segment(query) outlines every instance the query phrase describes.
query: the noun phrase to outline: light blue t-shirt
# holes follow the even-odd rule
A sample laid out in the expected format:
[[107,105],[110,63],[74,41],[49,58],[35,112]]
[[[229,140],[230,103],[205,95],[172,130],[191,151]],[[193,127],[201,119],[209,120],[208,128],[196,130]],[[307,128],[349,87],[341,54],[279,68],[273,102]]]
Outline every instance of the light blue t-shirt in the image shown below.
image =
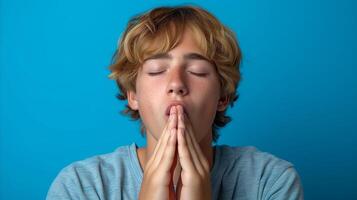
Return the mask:
[[[253,147],[233,147],[225,145],[215,145],[215,157],[213,166],[211,173],[212,199],[227,200],[235,199],[242,200],[292,200],[303,199],[303,191],[299,176],[291,163],[276,157],[268,153],[262,152]],[[75,162],[64,168],[59,174],[53,182],[47,194],[47,200],[86,199],[116,200],[125,199],[131,200],[138,199],[143,173],[137,155],[137,145],[133,142],[131,145],[121,146],[111,153],[92,157],[82,161]]]

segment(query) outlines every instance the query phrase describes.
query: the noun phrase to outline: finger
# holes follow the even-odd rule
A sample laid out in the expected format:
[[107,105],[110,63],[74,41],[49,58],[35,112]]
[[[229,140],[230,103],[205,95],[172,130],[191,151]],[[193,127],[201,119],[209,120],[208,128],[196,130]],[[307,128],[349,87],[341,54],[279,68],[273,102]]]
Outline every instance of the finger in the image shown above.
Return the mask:
[[151,165],[156,168],[160,161],[169,139],[170,139],[171,134],[170,134],[174,128],[172,128],[177,126],[177,112],[175,108],[171,106],[169,118],[164,129],[160,138],[159,141],[155,147],[155,149],[151,159],[150,160],[147,165],[151,166]]
[[[191,139],[192,132],[188,131],[190,130],[186,128],[184,134],[185,140],[187,144],[188,150],[190,154],[195,167],[199,172],[202,172],[203,168],[202,169],[202,165],[199,159],[197,151],[194,147],[192,141],[192,137]],[[179,117],[178,121],[178,125],[182,124],[185,126],[186,126],[184,120],[184,113],[182,107],[179,107],[178,111]]]
[[184,117],[185,121],[184,121],[185,123],[187,128],[186,128],[188,131],[191,138],[191,140],[197,153],[198,153],[199,157],[204,157],[204,155],[201,148],[200,147],[199,143],[198,143],[196,138],[194,134],[192,133],[194,133],[191,121],[189,119],[186,114],[184,114],[185,118]]
[[155,167],[157,167],[162,158],[166,148],[169,142],[170,138],[175,130],[175,128],[177,124],[177,111],[175,107],[173,105],[170,109],[170,119],[168,122],[168,128],[163,132],[164,136],[164,139],[162,144],[160,144],[160,145],[155,156]]
[[197,156],[200,163],[200,166],[207,171],[209,171],[209,165],[207,160],[203,153],[201,148],[197,141],[193,131],[192,125],[189,119],[188,119],[185,114],[185,123],[187,128],[186,129],[188,133],[189,134],[187,134],[189,138],[188,139],[191,143],[193,147],[195,150]]
[[173,117],[174,117],[172,121],[168,123],[168,128],[171,129],[175,128],[176,130],[177,124],[177,110],[176,106],[172,106],[170,109],[170,116],[173,115]]
[[163,154],[160,161],[157,166],[158,167],[160,171],[170,172],[174,170],[171,169],[174,168],[176,166],[175,157],[176,147],[177,135],[177,131],[176,129],[172,129],[170,134],[171,134],[170,138],[166,147],[164,150]]
[[177,134],[178,144],[179,160],[182,167],[182,173],[184,173],[186,171],[194,171],[196,170],[194,165],[191,159],[191,156],[189,150],[187,146],[186,137],[184,136],[185,132],[185,126],[182,119],[179,119],[178,121],[178,125]]
[[156,154],[158,150],[161,145],[162,141],[164,140],[164,136],[167,135],[167,134],[172,126],[174,126],[173,124],[178,121],[176,120],[175,119],[176,116],[172,115],[174,112],[173,113],[173,109],[171,106],[170,111],[170,113],[167,123],[166,123],[161,135],[157,144],[155,147],[153,155],[157,155]]

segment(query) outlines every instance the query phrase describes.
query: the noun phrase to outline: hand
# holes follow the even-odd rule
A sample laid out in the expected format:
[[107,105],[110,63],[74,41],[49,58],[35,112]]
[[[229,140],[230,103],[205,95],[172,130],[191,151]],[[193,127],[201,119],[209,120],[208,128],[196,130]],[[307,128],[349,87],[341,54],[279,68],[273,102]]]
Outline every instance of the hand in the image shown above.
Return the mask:
[[187,117],[184,114],[182,106],[178,106],[178,125],[177,131],[178,149],[179,161],[182,167],[181,178],[179,181],[176,191],[177,193],[177,199],[192,200],[206,200],[211,199],[211,193],[210,170],[209,164],[197,142],[193,133],[193,129],[191,124]]
[[176,150],[177,136],[177,111],[175,106],[171,106],[169,119],[158,142],[156,146],[153,154],[147,163],[144,170],[144,175],[139,196],[140,200],[148,199],[153,200],[160,200],[175,199],[175,194],[173,186],[173,180],[172,176],[174,168],[177,162],[177,155],[175,155]]

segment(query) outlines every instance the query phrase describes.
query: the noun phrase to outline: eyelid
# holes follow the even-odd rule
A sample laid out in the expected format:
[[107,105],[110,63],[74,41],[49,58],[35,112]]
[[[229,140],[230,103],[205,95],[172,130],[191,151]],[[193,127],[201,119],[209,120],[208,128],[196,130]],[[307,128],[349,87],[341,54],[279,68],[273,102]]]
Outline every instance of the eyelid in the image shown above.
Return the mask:
[[208,73],[198,73],[190,71],[189,70],[190,73],[200,77],[204,77],[208,75]]
[[157,75],[165,71],[166,69],[166,67],[158,66],[160,67],[154,67],[150,69],[150,67],[147,71],[147,74],[150,75]]
[[150,72],[146,73],[149,74],[151,76],[157,75],[165,71],[159,71],[157,72]]
[[152,71],[157,72],[166,70],[169,66],[167,64],[161,63],[151,63],[153,64],[148,64],[144,67],[147,69],[145,70],[149,72]]

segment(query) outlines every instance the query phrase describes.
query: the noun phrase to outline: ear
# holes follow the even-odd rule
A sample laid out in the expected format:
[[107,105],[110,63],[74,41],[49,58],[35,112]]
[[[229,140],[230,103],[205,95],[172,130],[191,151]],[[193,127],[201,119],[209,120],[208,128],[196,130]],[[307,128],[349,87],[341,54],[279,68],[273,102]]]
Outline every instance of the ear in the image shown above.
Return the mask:
[[138,103],[136,93],[133,91],[129,90],[128,92],[127,90],[128,105],[129,103],[130,108],[134,110],[138,110]]
[[229,100],[228,96],[223,96],[225,97],[221,97],[219,100],[217,107],[217,111],[224,111],[228,106]]

